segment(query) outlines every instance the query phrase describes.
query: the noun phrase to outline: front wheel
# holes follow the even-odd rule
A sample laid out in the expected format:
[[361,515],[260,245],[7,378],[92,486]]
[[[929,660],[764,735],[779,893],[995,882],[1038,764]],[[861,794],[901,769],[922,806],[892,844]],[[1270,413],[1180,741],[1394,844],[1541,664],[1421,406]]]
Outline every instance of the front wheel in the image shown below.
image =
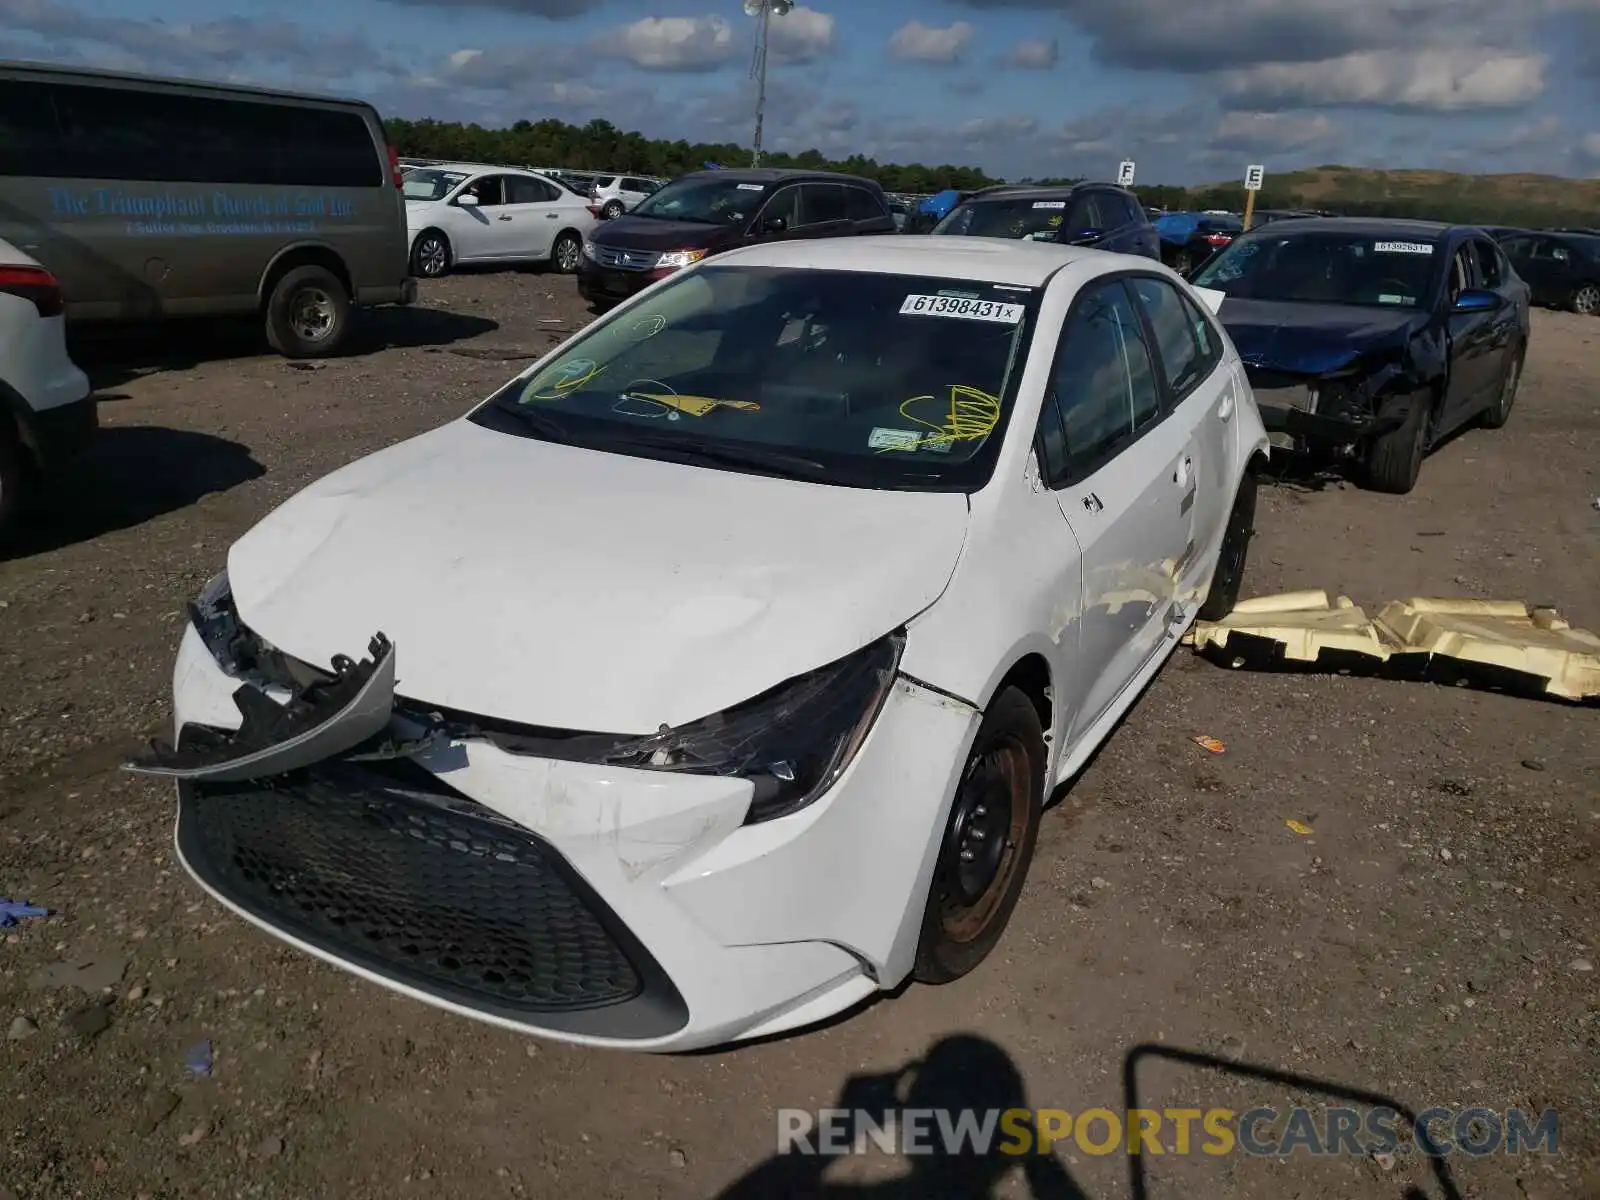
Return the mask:
[[1427,449],[1431,419],[1431,395],[1427,392],[1416,392],[1404,401],[1407,407],[1405,418],[1400,426],[1371,440],[1366,457],[1366,484],[1372,490],[1393,494],[1407,494],[1413,490],[1419,476],[1422,461]]
[[1573,310],[1582,315],[1593,315],[1600,314],[1600,284],[1592,283],[1587,283],[1578,287],[1574,292],[1571,303]]
[[556,240],[552,247],[551,262],[553,269],[559,274],[574,274],[579,270],[582,254],[582,244],[576,233],[564,232]]
[[1240,482],[1238,492],[1225,529],[1216,567],[1206,599],[1198,611],[1199,620],[1219,621],[1232,612],[1239,599],[1250,540],[1253,535],[1258,492],[1257,479],[1253,469],[1247,468]]
[[266,306],[266,330],[271,346],[287,358],[315,358],[335,352],[344,339],[350,321],[351,299],[345,287],[333,273],[321,266],[303,266],[287,272],[275,286]]
[[419,235],[414,244],[412,254],[412,273],[418,277],[439,278],[449,273],[452,265],[452,254],[449,242],[445,235],[435,230],[428,230]]
[[913,974],[926,984],[951,982],[977,967],[998,943],[1019,898],[1034,849],[1044,798],[1047,754],[1038,711],[1019,689],[1005,688],[986,711],[961,776],[935,866],[924,912]]

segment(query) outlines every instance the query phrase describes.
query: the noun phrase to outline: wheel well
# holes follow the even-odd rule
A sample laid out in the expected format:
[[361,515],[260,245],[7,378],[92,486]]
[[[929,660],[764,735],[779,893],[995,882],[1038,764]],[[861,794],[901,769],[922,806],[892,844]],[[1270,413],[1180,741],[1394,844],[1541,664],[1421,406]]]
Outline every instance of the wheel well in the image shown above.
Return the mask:
[[552,245],[561,238],[569,235],[579,241],[581,245],[584,239],[577,229],[570,227],[566,227],[561,229],[552,241]]
[[290,271],[303,266],[317,266],[329,270],[339,281],[351,299],[355,300],[355,290],[351,276],[343,259],[328,247],[305,246],[288,250],[272,263],[264,277],[260,297],[261,304],[265,305],[281,278]]
[[1051,678],[1048,664],[1041,654],[1030,653],[1013,665],[996,687],[994,694],[998,694],[1008,687],[1016,687],[1028,698],[1037,711],[1043,730],[1048,734],[1052,728]]
[[411,246],[413,250],[423,236],[427,234],[436,234],[449,246],[449,238],[445,231],[437,227],[429,226],[419,231],[416,236],[412,239]]

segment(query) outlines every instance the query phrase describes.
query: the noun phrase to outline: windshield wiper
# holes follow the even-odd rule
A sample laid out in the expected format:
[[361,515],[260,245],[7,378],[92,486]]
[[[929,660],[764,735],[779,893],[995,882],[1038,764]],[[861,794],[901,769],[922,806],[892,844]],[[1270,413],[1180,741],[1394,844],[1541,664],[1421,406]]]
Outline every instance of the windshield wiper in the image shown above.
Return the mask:
[[829,478],[833,475],[828,467],[819,461],[788,452],[755,447],[705,446],[674,437],[656,437],[631,434],[617,439],[610,444],[616,448],[637,447],[663,451],[689,460],[736,467],[754,468],[764,473],[810,481]]
[[497,402],[495,406],[499,411],[511,414],[541,437],[551,441],[567,443],[572,440],[571,434],[562,423],[541,412],[508,398]]

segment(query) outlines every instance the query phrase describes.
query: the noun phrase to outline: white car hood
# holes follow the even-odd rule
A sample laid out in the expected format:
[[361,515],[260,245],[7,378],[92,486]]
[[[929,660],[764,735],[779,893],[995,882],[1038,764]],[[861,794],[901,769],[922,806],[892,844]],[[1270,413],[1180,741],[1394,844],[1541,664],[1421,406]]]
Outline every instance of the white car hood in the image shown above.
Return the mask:
[[933,604],[948,584],[965,539],[968,510],[964,494],[881,491],[820,485],[585,450],[495,431],[461,420],[361,460],[314,484],[273,512],[232,547],[227,567],[241,620],[290,655],[325,667],[337,653],[359,658],[379,630],[396,643],[397,694],[438,706],[544,727],[637,735],[710,715],[867,644]]

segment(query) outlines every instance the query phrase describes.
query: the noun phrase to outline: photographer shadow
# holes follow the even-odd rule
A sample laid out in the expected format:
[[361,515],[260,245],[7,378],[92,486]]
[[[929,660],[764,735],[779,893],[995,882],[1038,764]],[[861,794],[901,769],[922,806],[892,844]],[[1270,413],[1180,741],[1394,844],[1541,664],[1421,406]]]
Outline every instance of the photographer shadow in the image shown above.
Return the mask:
[[[901,1156],[910,1169],[901,1178],[869,1183],[829,1183],[821,1177],[834,1159],[821,1154],[777,1153],[719,1194],[718,1200],[980,1200],[997,1195],[997,1187],[1013,1172],[1020,1172],[1032,1200],[1086,1200],[1086,1196],[1060,1162],[1048,1153],[1002,1153],[1009,1131],[996,1130],[988,1145],[979,1149],[963,1138],[957,1147],[945,1146],[936,1126],[924,1140],[928,1152]],[[834,1108],[869,1113],[882,1126],[890,1110],[1001,1111],[1028,1108],[1022,1076],[1006,1052],[985,1038],[958,1034],[938,1041],[921,1061],[910,1063],[894,1075],[852,1077],[844,1086]]]

